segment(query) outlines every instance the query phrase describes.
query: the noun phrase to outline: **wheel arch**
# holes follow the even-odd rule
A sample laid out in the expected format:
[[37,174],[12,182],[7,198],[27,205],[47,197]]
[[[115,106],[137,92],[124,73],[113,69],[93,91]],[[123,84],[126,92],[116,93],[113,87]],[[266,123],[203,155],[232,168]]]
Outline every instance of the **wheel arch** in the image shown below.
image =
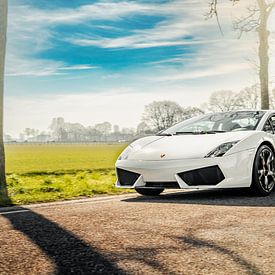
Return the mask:
[[258,150],[261,146],[265,145],[269,146],[272,150],[275,155],[275,150],[274,145],[271,141],[267,140],[265,140],[261,142],[257,149]]
[[253,165],[254,165],[254,161],[256,157],[256,155],[258,151],[261,146],[266,145],[269,147],[270,147],[274,154],[275,154],[275,146],[273,142],[271,140],[267,139],[263,139],[260,143],[259,141],[258,147],[257,145],[254,155],[253,161]]
[[253,164],[252,175],[251,179],[251,183],[250,187],[253,192],[258,195],[263,196],[267,196],[272,190],[273,189],[274,191],[274,187],[270,187],[272,188],[270,192],[266,191],[266,193],[259,188],[259,183],[256,181],[254,181],[254,175],[255,177],[254,168],[256,157],[258,152],[261,147],[261,146],[265,145],[269,147],[275,156],[275,149],[274,142],[265,139],[260,142],[255,153]]
[[254,152],[253,161],[251,167],[251,179],[250,181],[252,186],[253,182],[253,176],[254,164],[256,156],[256,155],[258,151],[261,146],[266,145],[270,147],[274,154],[275,154],[275,146],[273,142],[268,138],[266,137],[262,137],[258,144],[257,145],[257,146]]

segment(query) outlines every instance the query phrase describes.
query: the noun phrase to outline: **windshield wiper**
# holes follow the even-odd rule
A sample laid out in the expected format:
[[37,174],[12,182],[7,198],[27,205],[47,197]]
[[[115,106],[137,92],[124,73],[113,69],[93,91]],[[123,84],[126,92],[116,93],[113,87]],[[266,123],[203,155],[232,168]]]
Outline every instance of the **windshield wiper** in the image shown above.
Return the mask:
[[195,134],[200,132],[193,132],[189,131],[191,132],[186,131],[182,132],[178,131],[180,132],[176,132],[175,135],[179,135],[190,134]]
[[220,130],[212,130],[210,131],[204,131],[207,133],[223,133],[228,131]]
[[156,136],[172,136],[172,134],[168,133],[158,133],[160,134],[156,134]]
[[192,134],[196,135],[197,133],[197,135],[202,134],[213,134],[227,132],[225,131],[218,130],[214,130],[212,131],[200,131],[186,132],[188,131],[184,132],[185,131],[181,132],[176,132],[176,135],[187,134]]

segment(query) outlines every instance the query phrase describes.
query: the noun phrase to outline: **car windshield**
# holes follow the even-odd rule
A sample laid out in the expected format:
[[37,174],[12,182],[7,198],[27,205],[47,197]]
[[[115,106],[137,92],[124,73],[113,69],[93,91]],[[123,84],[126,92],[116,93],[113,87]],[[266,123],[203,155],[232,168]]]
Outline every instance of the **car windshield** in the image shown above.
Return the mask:
[[229,112],[219,113],[205,115],[189,119],[175,125],[159,133],[159,135],[166,135],[189,134],[208,134],[222,132],[236,131],[240,131],[255,130],[258,124],[263,116],[265,112],[263,111],[233,111]]

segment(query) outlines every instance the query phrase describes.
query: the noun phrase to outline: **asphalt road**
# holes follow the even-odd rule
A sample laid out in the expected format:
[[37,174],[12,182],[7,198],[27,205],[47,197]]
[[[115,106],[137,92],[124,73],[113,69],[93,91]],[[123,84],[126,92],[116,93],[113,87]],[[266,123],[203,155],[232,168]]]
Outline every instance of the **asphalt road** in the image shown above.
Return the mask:
[[269,198],[259,198],[248,195],[243,189],[235,191],[209,191],[181,192],[164,194],[157,198],[146,198],[134,194],[110,197],[103,197],[49,204],[45,204],[11,208],[1,208],[0,213],[0,274],[193,274],[275,274],[275,192]]

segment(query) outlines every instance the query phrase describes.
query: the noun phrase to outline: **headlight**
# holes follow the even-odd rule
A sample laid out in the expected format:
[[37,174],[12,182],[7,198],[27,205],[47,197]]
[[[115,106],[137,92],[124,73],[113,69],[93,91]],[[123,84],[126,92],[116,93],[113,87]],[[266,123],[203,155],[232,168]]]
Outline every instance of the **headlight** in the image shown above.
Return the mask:
[[135,142],[129,145],[124,150],[118,158],[118,160],[124,160],[128,159],[129,154],[133,152],[135,152],[141,149],[141,145],[139,144],[135,144]]
[[125,160],[127,159],[130,152],[131,152],[133,148],[130,144],[129,146],[125,148],[118,158],[118,160]]
[[234,142],[230,142],[224,143],[220,145],[206,155],[205,157],[220,157],[222,156],[237,143],[240,141],[232,141]]

